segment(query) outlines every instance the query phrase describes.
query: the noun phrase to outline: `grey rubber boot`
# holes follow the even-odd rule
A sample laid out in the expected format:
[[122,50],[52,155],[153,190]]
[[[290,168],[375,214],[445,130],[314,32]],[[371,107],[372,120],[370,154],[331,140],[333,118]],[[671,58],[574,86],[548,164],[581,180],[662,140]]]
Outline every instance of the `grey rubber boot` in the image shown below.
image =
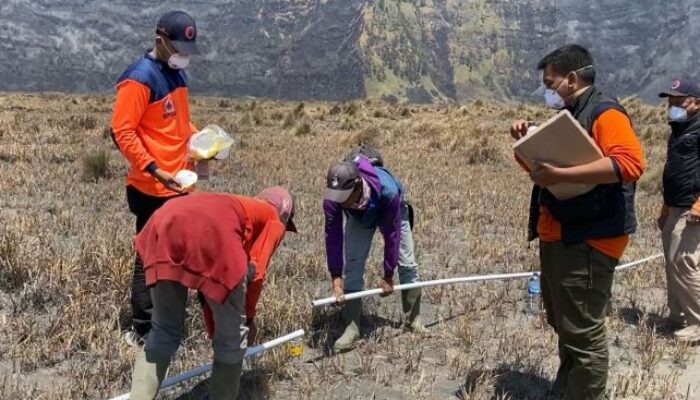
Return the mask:
[[169,362],[161,362],[151,363],[146,358],[145,352],[142,347],[137,353],[136,357],[134,370],[132,374],[132,383],[130,395],[130,400],[154,400],[158,391],[160,386],[167,372]]
[[349,300],[344,304],[342,312],[342,319],[346,326],[343,335],[337,339],[333,346],[333,350],[335,353],[346,351],[352,348],[354,343],[360,336],[360,319],[362,307],[362,303],[361,299],[356,299],[354,300]]
[[238,396],[243,363],[243,361],[233,364],[228,364],[214,360],[212,368],[212,373],[209,386],[209,400],[235,400]]
[[428,331],[422,323],[420,318],[421,296],[422,292],[420,288],[416,288],[403,291],[401,293],[402,306],[404,315],[404,329],[418,333],[425,333]]

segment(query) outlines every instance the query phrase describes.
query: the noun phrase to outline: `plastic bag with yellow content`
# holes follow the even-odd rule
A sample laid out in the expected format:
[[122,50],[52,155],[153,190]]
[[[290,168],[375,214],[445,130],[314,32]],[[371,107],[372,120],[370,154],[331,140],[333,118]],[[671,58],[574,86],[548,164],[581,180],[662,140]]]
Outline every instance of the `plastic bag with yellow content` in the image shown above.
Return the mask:
[[213,159],[211,158],[223,159],[227,158],[234,141],[230,135],[220,127],[216,125],[211,124],[191,136],[188,146],[188,152],[191,159],[195,161]]

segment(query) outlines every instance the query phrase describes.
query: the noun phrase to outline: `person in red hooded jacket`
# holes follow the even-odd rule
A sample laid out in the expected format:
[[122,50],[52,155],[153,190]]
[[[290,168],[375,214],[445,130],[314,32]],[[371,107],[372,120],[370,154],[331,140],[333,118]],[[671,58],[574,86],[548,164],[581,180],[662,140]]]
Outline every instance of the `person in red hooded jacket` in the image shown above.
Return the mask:
[[150,288],[153,305],[152,329],[146,339],[144,348],[137,354],[132,380],[131,400],[154,399],[171,360],[182,340],[188,289],[198,290],[206,300],[205,312],[213,344],[214,358],[210,383],[210,399],[235,399],[238,393],[243,359],[247,345],[249,327],[254,328],[255,308],[271,256],[283,239],[286,231],[297,232],[293,222],[294,200],[288,191],[279,186],[264,190],[254,197],[217,193],[198,193],[170,200],[156,211],[136,238],[136,249],[143,261],[146,283]]

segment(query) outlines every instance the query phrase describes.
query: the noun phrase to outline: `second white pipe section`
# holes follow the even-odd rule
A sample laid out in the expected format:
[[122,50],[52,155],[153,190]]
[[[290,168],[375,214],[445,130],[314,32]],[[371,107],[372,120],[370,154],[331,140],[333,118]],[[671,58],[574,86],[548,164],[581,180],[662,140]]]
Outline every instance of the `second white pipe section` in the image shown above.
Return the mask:
[[[303,336],[305,332],[302,328],[291,333],[256,346],[247,348],[244,358],[254,356],[267,350]],[[201,366],[182,373],[176,376],[165,379],[161,384],[160,389],[164,389],[184,381],[203,374],[211,370],[212,366],[212,363],[208,363]],[[130,398],[130,393],[125,394],[111,399],[112,400],[126,400]]]
[[[505,280],[521,278],[528,278],[538,272],[533,270],[532,272],[527,272],[504,274],[483,275],[466,277],[450,278],[406,284],[402,284],[394,286],[394,292],[410,289],[452,284],[496,280]],[[366,291],[344,294],[345,301],[376,295],[383,293],[383,289],[371,289]],[[616,267],[616,271],[624,270],[647,262],[663,256],[663,252],[634,262],[632,262]],[[336,296],[311,301],[313,307],[337,303]]]

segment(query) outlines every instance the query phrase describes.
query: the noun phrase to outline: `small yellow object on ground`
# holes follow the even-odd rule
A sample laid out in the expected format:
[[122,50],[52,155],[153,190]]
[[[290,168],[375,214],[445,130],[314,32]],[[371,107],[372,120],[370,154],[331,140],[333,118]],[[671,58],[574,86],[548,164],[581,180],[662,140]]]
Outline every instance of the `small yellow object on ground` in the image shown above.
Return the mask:
[[300,357],[303,353],[304,346],[303,345],[303,340],[300,338],[296,338],[287,343],[286,348],[289,356],[294,357]]

